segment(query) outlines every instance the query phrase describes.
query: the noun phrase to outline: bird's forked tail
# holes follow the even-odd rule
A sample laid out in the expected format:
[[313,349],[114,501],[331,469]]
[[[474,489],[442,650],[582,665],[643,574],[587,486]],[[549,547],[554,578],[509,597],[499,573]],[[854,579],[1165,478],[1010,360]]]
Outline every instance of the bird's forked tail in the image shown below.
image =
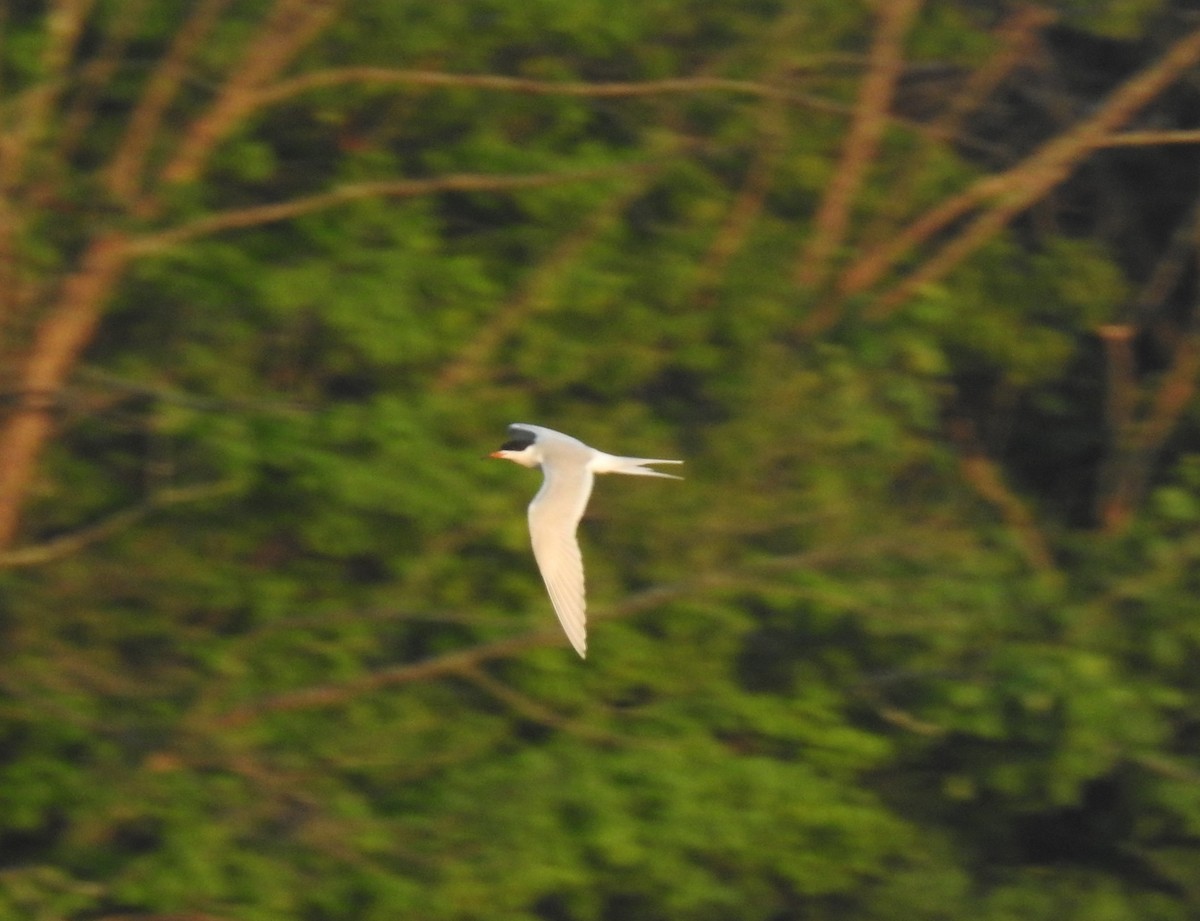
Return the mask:
[[592,463],[592,470],[597,473],[613,473],[629,475],[650,476],[677,479],[683,479],[682,477],[652,469],[645,465],[662,464],[683,464],[682,460],[666,459],[657,459],[604,455]]

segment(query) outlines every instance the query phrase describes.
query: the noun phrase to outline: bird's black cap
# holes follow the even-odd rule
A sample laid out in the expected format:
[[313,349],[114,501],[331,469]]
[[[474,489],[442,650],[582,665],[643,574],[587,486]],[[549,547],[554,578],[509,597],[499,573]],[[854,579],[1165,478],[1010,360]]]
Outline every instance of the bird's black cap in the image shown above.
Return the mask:
[[508,439],[501,446],[499,450],[506,451],[521,451],[536,442],[536,436],[534,432],[515,426],[510,426],[508,430]]

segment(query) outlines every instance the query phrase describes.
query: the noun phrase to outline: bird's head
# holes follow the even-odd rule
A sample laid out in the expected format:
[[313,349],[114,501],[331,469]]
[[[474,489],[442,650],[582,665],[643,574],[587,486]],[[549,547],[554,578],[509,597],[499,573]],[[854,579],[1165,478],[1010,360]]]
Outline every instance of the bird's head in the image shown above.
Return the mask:
[[487,457],[509,460],[520,465],[531,468],[538,467],[542,462],[541,452],[537,447],[535,434],[526,430],[512,428],[509,433],[509,437],[499,449],[490,453]]

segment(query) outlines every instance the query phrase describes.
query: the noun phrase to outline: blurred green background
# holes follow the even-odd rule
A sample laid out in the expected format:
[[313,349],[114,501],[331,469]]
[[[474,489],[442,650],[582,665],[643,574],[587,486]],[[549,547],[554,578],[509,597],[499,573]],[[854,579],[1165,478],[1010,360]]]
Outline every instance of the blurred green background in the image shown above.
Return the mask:
[[[375,921],[379,919],[1168,921],[1200,918],[1200,335],[1196,331],[1200,195],[1200,16],[1188,1],[782,0],[394,0],[8,0],[0,15],[0,921]],[[524,513],[538,475],[482,459],[515,420],[554,426],[612,453],[686,458],[684,483],[601,479],[581,530],[591,609],[589,659],[579,661],[562,636],[529,553]]]

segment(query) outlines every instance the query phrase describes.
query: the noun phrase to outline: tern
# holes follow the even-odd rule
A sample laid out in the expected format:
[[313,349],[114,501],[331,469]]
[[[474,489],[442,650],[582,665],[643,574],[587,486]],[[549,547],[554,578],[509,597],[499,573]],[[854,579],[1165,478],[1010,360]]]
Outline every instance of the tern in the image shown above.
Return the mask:
[[542,467],[544,481],[528,508],[528,517],[533,553],[554,608],[568,638],[580,657],[586,658],[586,611],[584,570],[576,533],[578,524],[587,506],[597,472],[682,479],[677,476],[648,468],[652,464],[682,464],[680,460],[642,458],[611,455],[593,448],[570,436],[541,426],[518,423],[509,426],[507,439],[501,447],[487,456],[505,459],[529,468]]

